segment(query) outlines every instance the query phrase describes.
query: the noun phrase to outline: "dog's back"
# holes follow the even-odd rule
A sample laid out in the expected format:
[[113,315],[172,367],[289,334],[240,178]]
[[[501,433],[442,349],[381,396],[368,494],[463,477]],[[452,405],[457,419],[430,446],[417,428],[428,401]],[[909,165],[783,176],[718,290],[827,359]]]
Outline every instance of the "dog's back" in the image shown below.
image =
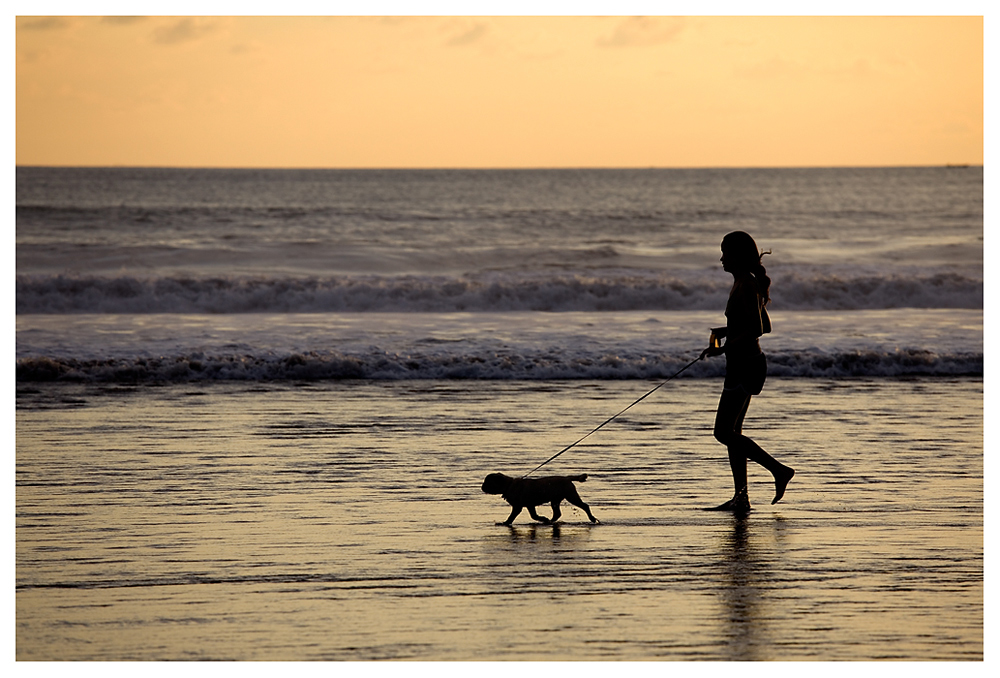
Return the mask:
[[528,506],[536,506],[564,500],[577,495],[573,482],[578,481],[582,482],[586,480],[587,474],[573,476],[549,476],[537,478],[514,478],[502,496],[513,505]]

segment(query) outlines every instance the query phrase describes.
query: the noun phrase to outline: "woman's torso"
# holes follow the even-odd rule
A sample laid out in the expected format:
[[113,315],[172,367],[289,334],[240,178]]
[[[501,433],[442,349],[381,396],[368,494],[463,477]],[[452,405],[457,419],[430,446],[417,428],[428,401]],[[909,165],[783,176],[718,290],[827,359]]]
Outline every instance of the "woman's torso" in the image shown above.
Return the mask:
[[733,357],[751,357],[760,354],[759,337],[771,330],[770,321],[762,299],[758,292],[755,278],[750,272],[735,276],[734,284],[730,294],[725,313],[727,321],[726,355]]

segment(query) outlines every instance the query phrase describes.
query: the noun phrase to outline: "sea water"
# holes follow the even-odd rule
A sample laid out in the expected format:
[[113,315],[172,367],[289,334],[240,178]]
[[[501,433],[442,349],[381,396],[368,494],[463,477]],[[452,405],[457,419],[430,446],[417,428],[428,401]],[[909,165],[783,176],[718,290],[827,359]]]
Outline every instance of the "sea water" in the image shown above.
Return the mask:
[[[708,170],[310,171],[17,168],[16,622],[18,659],[937,659],[983,658],[983,172],[975,168]],[[650,397],[546,467],[544,473],[589,473],[578,489],[602,522],[595,526],[567,505],[561,526],[499,525],[509,508],[478,488],[488,472],[525,473],[686,366],[707,345],[708,327],[720,325],[731,278],[718,264],[723,234],[747,229],[768,255],[774,333],[763,338],[770,379],[747,416],[747,432],[797,473],[782,502],[771,507],[767,472],[750,468],[752,512],[746,519],[704,511],[732,493],[725,451],[710,434],[724,367],[720,359],[696,362]]]

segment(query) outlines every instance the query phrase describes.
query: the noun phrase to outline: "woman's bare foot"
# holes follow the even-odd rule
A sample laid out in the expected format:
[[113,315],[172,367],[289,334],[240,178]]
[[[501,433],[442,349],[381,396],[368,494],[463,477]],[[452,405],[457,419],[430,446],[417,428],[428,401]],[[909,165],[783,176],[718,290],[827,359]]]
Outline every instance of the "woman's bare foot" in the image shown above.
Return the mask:
[[706,510],[721,511],[732,511],[735,513],[747,513],[752,509],[748,497],[747,490],[745,487],[735,494],[733,498],[718,506]]
[[794,470],[789,467],[783,467],[783,470],[774,475],[775,487],[775,496],[771,503],[772,505],[776,503],[782,498],[788,483],[794,475]]

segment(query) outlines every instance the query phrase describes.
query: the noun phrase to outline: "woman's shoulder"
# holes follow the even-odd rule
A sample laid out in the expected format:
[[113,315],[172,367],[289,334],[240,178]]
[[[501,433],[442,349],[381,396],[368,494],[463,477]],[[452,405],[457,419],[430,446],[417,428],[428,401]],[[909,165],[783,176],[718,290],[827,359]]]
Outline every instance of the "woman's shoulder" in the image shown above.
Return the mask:
[[750,294],[757,295],[757,287],[755,278],[749,273],[734,276],[734,284],[732,289],[731,296],[736,296],[746,294]]

